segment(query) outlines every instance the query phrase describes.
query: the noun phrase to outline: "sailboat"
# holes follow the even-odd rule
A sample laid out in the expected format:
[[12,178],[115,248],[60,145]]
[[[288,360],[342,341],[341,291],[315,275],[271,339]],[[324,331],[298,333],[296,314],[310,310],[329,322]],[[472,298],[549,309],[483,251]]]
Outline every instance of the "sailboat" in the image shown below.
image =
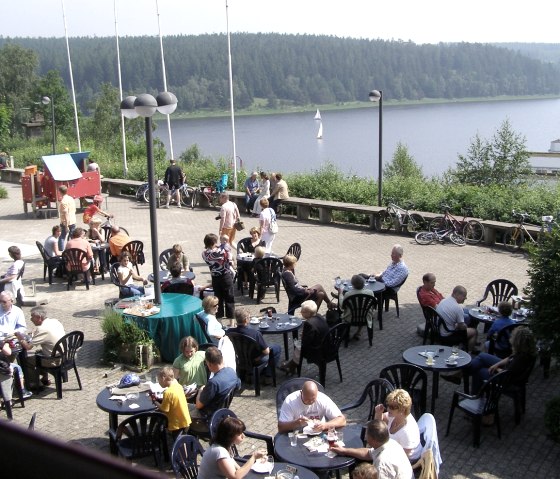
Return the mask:
[[318,120],[320,121],[322,119],[321,116],[319,109],[318,108],[314,117],[314,120]]
[[323,129],[322,122],[320,122],[319,127],[319,129],[317,135],[317,139],[322,139],[323,137]]

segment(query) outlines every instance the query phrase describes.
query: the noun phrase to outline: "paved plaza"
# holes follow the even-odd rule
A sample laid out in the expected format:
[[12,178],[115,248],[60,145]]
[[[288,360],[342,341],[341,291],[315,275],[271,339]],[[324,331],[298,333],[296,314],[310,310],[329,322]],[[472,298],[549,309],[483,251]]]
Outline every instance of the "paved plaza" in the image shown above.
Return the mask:
[[[290,244],[297,241],[302,245],[302,254],[296,270],[300,282],[310,285],[321,282],[329,292],[336,276],[347,277],[359,272],[381,272],[390,261],[390,251],[393,244],[400,243],[404,248],[404,260],[411,271],[408,280],[399,292],[400,318],[396,317],[394,302],[384,317],[384,330],[374,329],[373,347],[368,347],[367,339],[352,341],[347,349],[341,348],[341,358],[344,381],[340,384],[335,363],[328,364],[325,390],[339,406],[355,399],[371,379],[376,378],[383,367],[402,361],[402,352],[410,346],[422,344],[415,327],[424,321],[415,293],[424,272],[433,271],[437,277],[437,289],[447,296],[455,285],[462,284],[468,289],[467,304],[472,304],[481,297],[487,283],[496,278],[507,278],[521,288],[527,283],[527,258],[522,254],[511,254],[499,248],[445,245],[419,246],[411,237],[376,233],[360,227],[341,225],[324,225],[280,217],[278,234],[273,246],[273,252],[284,254]],[[78,390],[74,374],[70,373],[69,382],[63,385],[63,400],[58,400],[53,386],[27,400],[25,408],[14,407],[14,421],[25,426],[33,413],[37,413],[36,431],[108,453],[108,415],[96,407],[95,397],[108,384],[117,382],[124,372],[102,364],[102,333],[100,325],[105,300],[119,295],[107,276],[87,291],[82,283],[67,292],[65,283],[58,279],[50,286],[43,279],[43,263],[35,244],[36,239],[43,242],[58,219],[38,219],[31,214],[24,215],[19,184],[0,183],[8,190],[9,198],[0,202],[0,272],[5,272],[9,263],[6,253],[7,244],[28,245],[24,251],[26,266],[24,281],[27,294],[31,294],[31,281],[35,282],[37,295],[48,297],[48,314],[62,321],[67,332],[80,329],[85,335],[85,343],[79,354],[78,365],[84,390]],[[441,380],[435,413],[443,462],[440,473],[441,478],[505,479],[510,478],[560,478],[560,445],[547,438],[543,420],[544,402],[560,391],[560,376],[554,362],[550,378],[544,380],[541,366],[535,368],[528,387],[527,412],[517,427],[513,421],[513,401],[505,396],[501,399],[502,439],[498,439],[495,426],[483,428],[480,449],[473,448],[471,423],[459,413],[455,414],[450,436],[444,437],[454,386]],[[217,209],[158,209],[159,251],[179,242],[190,259],[199,284],[210,281],[208,269],[201,259],[204,234],[218,232]],[[251,430],[273,435],[276,429],[275,388],[266,385],[258,399],[250,386],[234,398],[231,407]],[[141,274],[148,275],[151,263],[148,205],[130,198],[110,197],[103,206],[115,215],[115,223],[126,227],[131,237],[144,242],[146,258]],[[288,296],[282,291],[279,305],[270,290],[260,306],[246,296],[236,296],[236,305],[246,307],[252,314],[268,304],[286,312]],[[238,233],[238,238],[246,236],[250,227],[257,224],[257,219],[245,217],[246,230]],[[318,377],[317,367],[304,365],[302,376]],[[350,414],[350,418],[359,420],[362,411]],[[281,383],[287,377],[279,370],[278,378]],[[29,307],[24,307],[29,327]]]

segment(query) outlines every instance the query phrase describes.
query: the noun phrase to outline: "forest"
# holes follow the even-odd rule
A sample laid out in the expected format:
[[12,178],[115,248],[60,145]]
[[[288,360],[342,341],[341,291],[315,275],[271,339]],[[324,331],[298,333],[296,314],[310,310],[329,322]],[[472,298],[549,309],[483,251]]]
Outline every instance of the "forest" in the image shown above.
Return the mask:
[[[454,99],[480,97],[535,95],[555,95],[560,93],[560,68],[557,63],[545,62],[513,49],[487,44],[416,44],[412,42],[342,38],[327,36],[241,33],[231,35],[235,108],[249,108],[257,101],[271,108],[364,101],[372,88],[383,90],[384,100]],[[168,87],[179,98],[179,111],[224,110],[229,107],[229,93],[227,63],[227,39],[223,33],[193,36],[168,36],[163,39]],[[88,115],[103,83],[118,85],[115,38],[80,37],[69,38],[77,100],[83,113]],[[163,91],[159,41],[157,37],[144,36],[119,38],[123,86],[124,94]],[[64,38],[0,38],[0,49],[10,43],[34,51],[38,59],[37,75],[44,76],[51,70],[57,70],[68,88],[70,83]]]

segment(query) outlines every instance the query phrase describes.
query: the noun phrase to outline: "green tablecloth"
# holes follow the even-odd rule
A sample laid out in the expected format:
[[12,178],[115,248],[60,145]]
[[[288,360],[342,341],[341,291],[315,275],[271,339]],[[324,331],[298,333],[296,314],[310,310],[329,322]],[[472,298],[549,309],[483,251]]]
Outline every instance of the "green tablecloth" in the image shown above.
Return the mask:
[[162,361],[171,362],[179,355],[179,341],[186,336],[192,336],[200,343],[206,342],[202,329],[195,317],[196,313],[202,311],[202,303],[200,299],[189,295],[170,293],[163,293],[161,309],[158,314],[147,317],[141,317],[130,315],[123,315],[127,319],[133,321],[148,332],[150,336],[155,342],[161,353]]

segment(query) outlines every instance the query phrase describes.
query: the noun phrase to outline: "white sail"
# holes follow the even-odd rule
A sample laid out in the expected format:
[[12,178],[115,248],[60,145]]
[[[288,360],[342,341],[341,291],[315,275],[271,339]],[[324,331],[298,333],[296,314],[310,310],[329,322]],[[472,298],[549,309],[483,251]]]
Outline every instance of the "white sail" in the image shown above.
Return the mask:
[[319,126],[319,129],[317,135],[317,139],[322,139],[323,135],[323,130],[322,121]]
[[321,115],[319,109],[317,109],[314,119],[315,120],[321,120]]

